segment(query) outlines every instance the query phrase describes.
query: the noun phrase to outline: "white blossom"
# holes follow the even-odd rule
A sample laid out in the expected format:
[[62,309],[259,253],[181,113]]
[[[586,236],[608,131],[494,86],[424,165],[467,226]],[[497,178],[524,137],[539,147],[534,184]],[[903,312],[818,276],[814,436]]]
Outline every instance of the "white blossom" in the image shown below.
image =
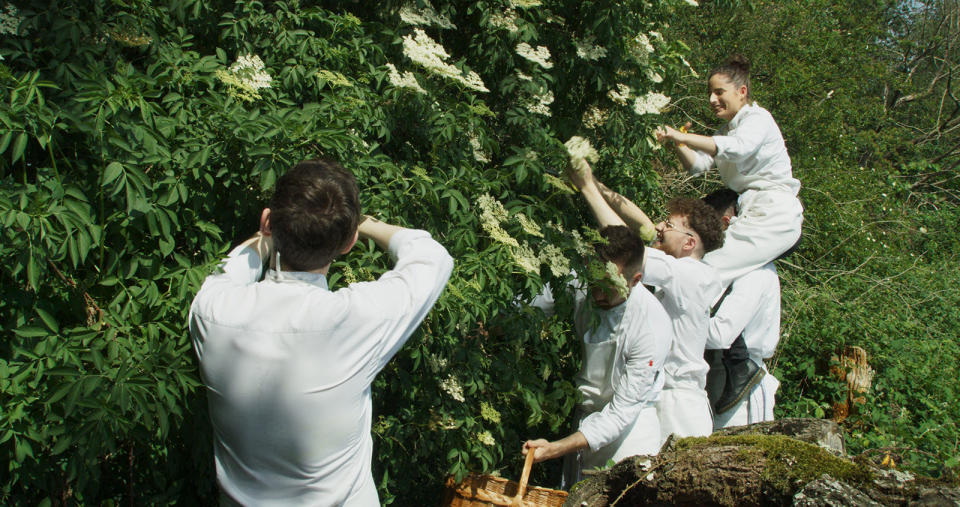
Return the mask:
[[619,267],[614,263],[608,260],[605,265],[607,279],[611,282],[613,286],[617,291],[620,296],[625,297],[629,294],[629,288],[626,280],[620,272]]
[[242,55],[226,70],[217,70],[215,74],[220,81],[228,85],[230,93],[245,101],[250,101],[260,98],[259,90],[271,87],[272,78],[265,70],[265,65],[259,56],[250,54]]
[[453,399],[460,402],[464,402],[465,400],[462,387],[457,379],[452,374],[440,382],[441,389],[447,393]]
[[527,8],[536,7],[541,5],[541,0],[509,0],[510,5],[514,7],[521,8]]
[[584,126],[589,129],[593,129],[602,126],[606,121],[609,115],[609,111],[600,109],[596,106],[591,106],[582,116],[581,120]]
[[483,431],[476,436],[479,442],[487,446],[493,446],[497,443],[489,431]]
[[633,57],[640,62],[645,63],[649,57],[655,50],[647,35],[643,33],[639,33],[634,38],[629,41],[628,46],[630,52]]
[[535,273],[539,271],[540,263],[539,257],[534,252],[532,248],[525,242],[521,246],[515,247],[511,251],[514,261],[522,268],[526,271]]
[[570,272],[570,261],[563,254],[561,249],[555,245],[547,244],[541,251],[540,259],[542,263],[547,265],[554,276],[560,277],[565,275]]
[[418,93],[424,94],[428,93],[420,86],[413,73],[408,71],[404,72],[402,76],[393,64],[388,63],[386,66],[389,72],[389,80],[393,87],[410,89]]
[[669,97],[657,92],[648,92],[644,97],[637,97],[634,103],[634,112],[639,115],[652,114],[659,114],[662,109],[668,105],[670,101]]
[[522,213],[518,213],[515,217],[518,222],[523,230],[528,234],[542,238],[543,234],[541,229],[539,225],[529,219],[526,215]]
[[684,0],[687,4],[695,7],[699,5],[697,1],[695,0]]
[[588,139],[577,136],[572,136],[565,144],[569,157],[571,166],[577,171],[583,174],[587,169],[587,161],[592,162],[596,162],[599,158],[599,154],[593,147]]
[[595,44],[595,37],[590,36],[582,40],[574,40],[578,57],[592,61],[598,60],[606,56],[607,50],[603,47]]
[[532,98],[524,103],[524,107],[530,112],[546,116],[551,116],[551,111],[549,105],[553,103],[555,98],[552,92],[548,90],[544,93],[533,96]]
[[501,13],[494,13],[490,15],[489,20],[490,24],[497,28],[504,29],[511,33],[516,33],[519,29],[517,22],[518,18],[516,12],[513,8],[509,8]]
[[618,83],[616,88],[608,91],[607,96],[615,103],[621,105],[626,105],[629,99],[631,94],[631,90],[629,86],[625,84]]
[[453,65],[445,62],[449,55],[443,47],[434,41],[422,30],[417,28],[413,35],[403,36],[403,53],[415,63],[423,67],[429,71],[440,76],[457,81],[472,90],[483,92],[489,91],[485,86],[478,74],[472,71],[465,75]]
[[518,70],[517,69],[516,74],[518,79],[522,81],[532,81],[533,77]]
[[501,203],[488,194],[484,194],[477,199],[477,204],[481,211],[480,219],[482,228],[493,240],[509,246],[519,247],[519,243],[504,230],[500,224],[509,218],[509,214]]
[[482,163],[486,163],[490,162],[490,157],[482,147],[479,139],[474,133],[470,133],[469,143],[471,147],[474,159],[478,162]]
[[415,5],[408,5],[401,8],[399,14],[402,21],[411,25],[418,26],[436,26],[445,29],[454,29],[457,27],[445,16],[437,13],[429,3],[426,3],[424,7],[419,8]]
[[493,406],[486,402],[481,402],[481,417],[486,420],[492,423],[497,424],[501,423],[501,416],[500,412],[496,410]]
[[655,71],[651,67],[646,70],[646,75],[648,79],[654,83],[662,83],[663,79],[662,75]]
[[16,35],[20,24],[23,20],[15,6],[8,3],[5,8],[4,11],[0,12],[0,35]]
[[549,59],[551,55],[549,49],[544,46],[539,46],[535,49],[525,42],[521,42],[515,48],[518,55],[532,62],[536,63],[545,69],[549,69],[553,67],[553,63],[549,62]]

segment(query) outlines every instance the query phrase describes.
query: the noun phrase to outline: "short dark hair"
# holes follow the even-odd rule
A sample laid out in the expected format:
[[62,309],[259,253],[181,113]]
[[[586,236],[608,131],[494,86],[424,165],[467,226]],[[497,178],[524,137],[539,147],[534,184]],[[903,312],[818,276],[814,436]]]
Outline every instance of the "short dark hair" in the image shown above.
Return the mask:
[[752,88],[750,82],[750,63],[748,59],[740,54],[733,54],[723,64],[712,69],[709,74],[708,79],[717,74],[725,75],[736,87],[747,86],[747,98],[752,100]]
[[682,216],[686,219],[688,226],[699,236],[705,254],[722,246],[724,237],[723,225],[720,217],[714,209],[701,200],[694,198],[673,198],[666,206],[669,214]]
[[735,207],[740,195],[735,191],[727,187],[723,187],[707,195],[702,199],[706,204],[710,206],[718,213],[722,216],[731,206]]
[[298,163],[278,180],[273,196],[270,201],[270,226],[276,248],[279,253],[282,268],[298,271],[308,271],[318,269],[330,263],[352,241],[360,220],[359,190],[354,176],[335,161],[328,160],[311,160]]
[[597,253],[604,260],[622,264],[626,268],[637,270],[641,267],[644,255],[644,242],[638,235],[626,226],[605,226],[598,231],[600,236],[607,241],[596,246]]

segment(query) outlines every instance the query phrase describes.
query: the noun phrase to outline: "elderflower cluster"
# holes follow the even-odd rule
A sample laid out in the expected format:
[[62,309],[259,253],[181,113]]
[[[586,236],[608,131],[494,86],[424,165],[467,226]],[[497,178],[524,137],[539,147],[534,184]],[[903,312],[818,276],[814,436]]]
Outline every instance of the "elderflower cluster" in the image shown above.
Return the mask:
[[579,231],[575,230],[571,230],[570,234],[573,241],[574,247],[578,254],[584,257],[591,255],[592,250],[589,244],[584,240]]
[[532,98],[524,103],[525,108],[532,113],[547,116],[551,116],[551,111],[549,105],[554,102],[554,94],[549,90],[544,93],[533,96]]
[[535,273],[539,271],[540,266],[540,262],[539,258],[528,243],[524,242],[521,246],[516,247],[512,249],[511,253],[515,262],[526,271]]
[[661,110],[669,104],[671,98],[661,93],[655,92],[648,92],[644,97],[637,97],[634,103],[634,112],[639,115],[652,114],[659,114]]
[[497,443],[490,432],[486,430],[476,435],[479,442],[487,446],[493,446]]
[[427,366],[432,372],[437,373],[446,369],[448,365],[447,359],[440,357],[440,356],[428,353],[426,357]]
[[604,47],[594,44],[595,40],[594,36],[589,36],[582,40],[574,40],[578,57],[591,61],[598,60],[606,56],[607,51]]
[[539,46],[535,49],[525,42],[520,42],[515,49],[517,54],[526,59],[539,65],[545,69],[549,69],[553,67],[553,63],[549,62],[549,59],[551,55],[549,49],[544,46]]
[[648,61],[649,55],[654,52],[654,48],[647,35],[643,33],[640,33],[628,42],[628,48],[631,55],[638,61],[644,63]]
[[646,69],[646,77],[651,81],[658,84],[663,81],[663,76],[651,68]]
[[576,193],[570,186],[567,182],[553,175],[548,173],[544,173],[543,178],[546,183],[565,193],[572,195]]
[[577,136],[572,136],[565,144],[570,160],[571,166],[576,170],[580,172],[587,170],[585,161],[596,162],[599,158],[599,154],[592,146],[588,139]]
[[464,402],[465,400],[462,387],[457,379],[452,374],[440,382],[440,388],[456,401]]
[[487,163],[491,161],[489,154],[485,151],[481,145],[479,138],[473,133],[471,133],[469,139],[469,143],[471,147],[474,159],[478,162],[483,163]]
[[489,92],[477,73],[472,71],[465,76],[454,66],[445,62],[449,55],[445,49],[428,36],[423,30],[418,28],[413,35],[403,36],[403,53],[415,63],[435,74],[459,82],[470,89],[481,92]]
[[626,105],[631,95],[631,89],[627,84],[618,83],[616,88],[608,91],[607,96],[615,103],[621,105]]
[[521,8],[530,8],[540,6],[542,2],[539,0],[509,0],[510,5],[514,7]]
[[512,8],[507,8],[503,13],[494,13],[490,15],[489,20],[490,24],[497,28],[506,30],[511,33],[516,33],[519,29],[517,23],[518,17],[515,10]]
[[582,116],[581,120],[584,126],[589,129],[593,129],[604,125],[609,115],[609,111],[600,109],[596,106],[591,106]]
[[606,261],[605,268],[607,279],[611,281],[613,288],[615,288],[620,296],[625,297],[629,294],[629,288],[626,280],[620,272],[619,267],[614,263],[610,261]]
[[516,73],[518,80],[523,81],[532,81],[533,77],[521,71],[517,70]]
[[695,0],[684,0],[686,4],[696,7],[699,5],[697,1]]
[[522,213],[518,213],[515,217],[523,230],[528,234],[538,237],[543,237],[542,231],[539,225],[530,220],[526,215]]
[[515,247],[519,247],[519,243],[506,232],[499,224],[508,219],[509,215],[501,203],[488,194],[484,194],[478,198],[477,203],[481,211],[480,219],[482,228],[494,240],[507,245]]
[[555,245],[550,244],[543,247],[540,258],[541,262],[547,265],[554,276],[560,277],[565,275],[570,272],[570,260],[564,256],[561,249]]
[[435,26],[445,29],[454,29],[457,27],[445,16],[437,13],[433,7],[427,2],[421,9],[414,5],[408,5],[401,8],[399,12],[401,20],[408,24],[416,26]]
[[346,87],[352,87],[353,83],[345,76],[339,72],[327,70],[324,69],[317,72],[317,77],[321,80],[333,86]]
[[4,11],[0,12],[0,35],[16,35],[20,24],[24,19],[20,17],[19,12],[15,6],[11,4],[7,4]]
[[501,416],[500,412],[496,410],[493,406],[486,402],[481,402],[480,411],[481,417],[486,420],[492,423],[497,424],[501,423]]
[[245,101],[252,101],[260,98],[259,90],[269,88],[273,78],[264,70],[265,66],[259,56],[248,54],[239,56],[237,60],[226,70],[217,70],[215,74],[218,79],[229,87],[229,93]]
[[389,72],[389,82],[395,87],[409,89],[418,93],[423,94],[428,93],[419,84],[412,72],[406,71],[401,75],[400,73],[393,64],[388,63],[386,66]]

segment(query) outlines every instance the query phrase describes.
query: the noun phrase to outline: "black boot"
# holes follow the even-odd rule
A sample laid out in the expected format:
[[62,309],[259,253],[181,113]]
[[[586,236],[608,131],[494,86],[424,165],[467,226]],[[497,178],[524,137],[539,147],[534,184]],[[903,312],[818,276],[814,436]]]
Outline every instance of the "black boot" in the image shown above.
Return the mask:
[[731,409],[741,402],[761,380],[765,374],[764,370],[753,361],[749,357],[742,334],[735,340],[730,349],[724,352],[723,362],[726,372],[726,381],[723,392],[714,406],[716,414],[721,414]]
[[726,370],[723,361],[723,356],[724,350],[714,349],[706,349],[704,352],[704,358],[709,366],[706,383],[706,390],[711,407],[715,408],[717,402],[722,395],[726,384]]

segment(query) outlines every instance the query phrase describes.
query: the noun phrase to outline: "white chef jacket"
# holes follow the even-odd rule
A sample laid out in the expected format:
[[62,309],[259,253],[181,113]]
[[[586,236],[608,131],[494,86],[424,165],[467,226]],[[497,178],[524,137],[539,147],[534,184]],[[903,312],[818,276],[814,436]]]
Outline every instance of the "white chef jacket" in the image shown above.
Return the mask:
[[690,171],[691,175],[706,172],[715,164],[725,184],[739,194],[749,190],[775,190],[787,192],[796,196],[800,188],[800,182],[792,176],[791,162],[781,133],[771,114],[763,108],[754,103],[744,105],[732,119],[715,132],[713,139],[717,147],[717,155],[711,156],[695,149],[696,157]]
[[[734,281],[731,290],[710,322],[710,331],[707,343],[707,349],[728,349],[742,332],[749,357],[766,371],[764,360],[773,356],[780,338],[780,319],[781,303],[780,284],[776,268],[772,262],[744,275]],[[773,409],[775,402],[775,395],[780,382],[768,372],[739,405],[716,417],[716,429],[720,428],[773,420]]]
[[191,305],[190,328],[207,391],[214,434],[216,472],[222,492],[235,502],[247,505],[375,505],[379,504],[371,472],[371,381],[406,341],[432,307],[449,278],[453,265],[451,257],[426,231],[406,230],[394,233],[388,249],[397,260],[394,268],[375,281],[358,283],[330,292],[325,275],[301,272],[269,272],[265,280],[258,282],[262,261],[253,248],[237,247],[223,263],[223,273],[209,276]]
[[657,295],[671,319],[675,340],[665,363],[666,388],[683,386],[704,391],[709,367],[703,356],[708,330],[711,301],[722,291],[714,269],[700,261],[687,257],[678,259],[655,248],[647,248],[642,282],[657,288]]
[[[594,411],[581,421],[579,430],[585,437],[592,451],[596,451],[616,440],[636,421],[642,410],[653,405],[657,401],[664,382],[664,374],[656,375],[662,370],[673,340],[673,333],[669,316],[653,295],[641,287],[634,288],[625,302],[607,310],[593,308],[600,320],[596,328],[591,327],[591,314],[585,310],[586,289],[576,288],[575,332],[584,343],[596,344],[616,340],[618,344],[613,366],[613,398],[604,407],[589,407]],[[548,285],[532,304],[551,314],[553,305],[553,297]]]

